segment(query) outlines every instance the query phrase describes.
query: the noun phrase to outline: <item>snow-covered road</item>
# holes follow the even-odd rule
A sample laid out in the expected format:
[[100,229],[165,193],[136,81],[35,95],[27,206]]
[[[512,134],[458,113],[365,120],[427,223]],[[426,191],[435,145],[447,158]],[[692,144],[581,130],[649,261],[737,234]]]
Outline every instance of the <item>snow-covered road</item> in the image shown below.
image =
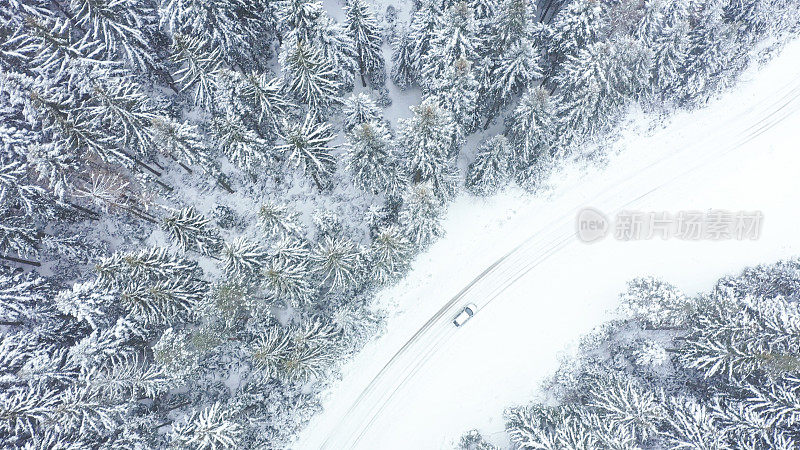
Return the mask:
[[[743,267],[800,254],[800,207],[800,182],[797,175],[800,156],[800,44],[796,41],[765,67],[747,73],[741,85],[701,110],[676,115],[665,128],[647,134],[632,123],[622,140],[622,151],[602,169],[565,168],[550,194],[531,197],[512,191],[486,201],[462,196],[451,206],[444,224],[448,234],[414,262],[414,269],[404,281],[380,294],[385,306],[399,311],[389,322],[386,334],[370,344],[344,369],[344,379],[333,386],[323,412],[312,421],[295,448],[445,449],[463,432],[476,426],[492,440],[502,439],[502,408],[535,397],[539,383],[558,366],[559,360],[580,335],[608,318],[627,279],[653,273],[689,292],[708,289],[719,276],[736,273]],[[760,239],[752,241],[706,241],[654,240],[622,242],[610,238],[589,246],[575,238],[575,215],[587,205],[612,216],[621,209],[676,212],[684,210],[759,210],[765,215]],[[477,303],[480,312],[462,328],[453,327],[450,320],[464,304]]]

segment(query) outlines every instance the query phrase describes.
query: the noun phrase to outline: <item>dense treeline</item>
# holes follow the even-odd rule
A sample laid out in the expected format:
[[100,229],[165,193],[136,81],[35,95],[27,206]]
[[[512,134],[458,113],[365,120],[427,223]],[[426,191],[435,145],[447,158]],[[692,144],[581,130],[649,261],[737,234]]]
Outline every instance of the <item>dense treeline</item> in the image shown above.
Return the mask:
[[[692,105],[731,80],[752,55],[741,50],[797,27],[797,4],[788,0],[690,0],[677,2],[480,0],[415,2],[409,24],[398,24],[393,6],[381,13],[362,0],[347,1],[342,22],[335,21],[318,1],[307,0],[8,0],[0,2],[0,285],[0,441],[4,447],[50,448],[283,447],[318,407],[316,396],[335,364],[376,332],[381,321],[367,306],[374,290],[401,277],[414,255],[443,233],[439,221],[444,207],[464,182],[474,193],[489,194],[512,180],[534,187],[554,158],[609,129],[631,103]],[[381,109],[392,101],[386,83],[422,91],[423,100],[394,128]],[[467,137],[495,123],[506,126],[503,134],[487,137],[465,174],[455,164]],[[383,59],[386,46],[392,46],[392,63]]]
[[[797,448],[800,437],[797,415],[800,410],[800,327],[800,259],[746,270],[741,276],[721,279],[711,292],[690,298],[668,284],[652,278],[634,280],[622,297],[621,318],[607,324],[584,340],[578,358],[562,367],[545,389],[554,402],[512,408],[507,411],[507,432],[515,448],[534,449],[577,448],[603,448],[784,449]],[[462,438],[462,447],[492,448],[474,431]]]

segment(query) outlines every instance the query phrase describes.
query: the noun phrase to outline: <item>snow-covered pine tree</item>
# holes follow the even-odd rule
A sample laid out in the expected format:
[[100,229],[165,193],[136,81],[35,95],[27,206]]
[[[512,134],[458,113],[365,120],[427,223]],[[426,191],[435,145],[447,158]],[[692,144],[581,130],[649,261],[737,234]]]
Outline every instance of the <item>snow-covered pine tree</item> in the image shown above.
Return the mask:
[[562,87],[559,102],[560,109],[559,113],[564,119],[564,129],[570,133],[570,137],[591,136],[607,129],[618,117],[619,112],[626,99],[625,94],[621,90],[616,78],[614,59],[617,48],[613,43],[597,42],[579,50],[575,56],[568,56],[557,79],[558,85]]
[[206,283],[200,278],[201,274],[196,263],[178,258],[159,248],[154,248],[146,251],[124,254],[118,253],[102,260],[95,266],[99,276],[98,286],[105,290],[104,292],[117,294],[123,308],[131,318],[145,327],[156,325],[173,323],[186,317],[207,293]]
[[282,330],[279,324],[272,325],[260,336],[254,342],[252,355],[256,365],[267,373],[287,381],[307,381],[312,378],[321,376],[333,360],[333,353],[336,349],[336,338],[340,336],[333,326],[323,322],[320,318],[312,317],[297,327]]
[[642,15],[637,24],[633,36],[645,43],[648,47],[652,47],[656,38],[664,27],[665,17],[665,12],[666,8],[662,0],[648,0],[644,5]]
[[206,218],[197,212],[193,206],[183,208],[164,218],[162,225],[163,228],[174,242],[185,251],[193,250],[205,255],[214,255],[220,251],[222,244],[217,229],[211,225],[211,219]]
[[200,450],[217,450],[234,449],[239,447],[242,427],[230,417],[228,413],[221,403],[217,402],[200,410],[195,410],[191,415],[180,422],[173,423],[171,438],[174,444],[182,448],[192,448]]
[[590,404],[601,420],[607,423],[612,429],[627,430],[632,434],[635,442],[646,442],[657,435],[661,424],[665,418],[665,411],[663,405],[663,393],[639,382],[635,378],[610,375],[606,375],[601,377],[595,382],[590,394]]
[[53,287],[43,278],[31,273],[13,273],[4,267],[0,267],[0,322],[7,326],[21,325],[32,320],[36,320],[37,305],[45,305],[48,299],[53,293]]
[[0,218],[2,218],[4,223],[0,224],[0,259],[13,262],[36,266],[41,266],[40,262],[32,258],[37,254],[40,239],[39,238],[37,229],[20,217],[12,215],[6,208],[0,210]]
[[152,6],[147,2],[139,1],[123,4],[110,0],[70,0],[68,3],[69,13],[68,17],[81,29],[85,31],[84,40],[95,40],[101,42],[108,53],[109,59],[122,59],[132,66],[141,70],[151,67],[154,63],[154,56],[151,52],[152,44],[150,39],[156,29],[156,18]]
[[76,158],[85,158],[95,155],[108,164],[118,164],[129,167],[139,160],[125,150],[115,146],[113,140],[104,129],[97,127],[93,116],[80,107],[72,93],[67,92],[61,87],[53,87],[41,86],[42,91],[36,85],[29,93],[31,106],[42,123],[42,133],[53,145],[57,153],[67,155]]
[[539,86],[527,90],[520,100],[514,112],[508,131],[509,137],[513,148],[515,164],[521,167],[532,164],[539,155],[550,153],[557,131],[557,124],[553,109],[553,103],[546,88]]
[[412,249],[411,244],[398,226],[394,225],[387,225],[378,228],[367,252],[367,257],[372,268],[371,270],[372,278],[379,285],[386,284],[396,279],[406,270],[411,254]]
[[724,6],[722,1],[710,0],[699,6],[690,19],[694,25],[689,32],[689,42],[690,46],[682,72],[685,78],[683,94],[685,100],[692,101],[729,81],[727,74],[733,70],[737,59],[739,64],[743,64],[746,55],[739,52],[733,37],[735,33],[734,25],[727,22],[724,18]]
[[286,35],[279,40],[284,41],[290,35],[294,35],[304,40],[309,40],[316,31],[314,29],[320,17],[325,14],[323,6],[321,1],[313,0],[280,0],[275,3],[275,13],[279,26],[279,30]]
[[159,12],[162,25],[173,34],[182,34],[207,39],[210,47],[220,49],[220,55],[228,66],[249,70],[265,71],[273,54],[271,49],[277,26],[274,5],[264,0],[162,0]]
[[559,65],[571,57],[576,57],[580,51],[599,41],[604,32],[605,25],[603,21],[601,4],[593,0],[577,0],[569,3],[557,13],[553,20],[552,27],[552,36],[547,50],[555,65]]
[[401,90],[406,88],[416,81],[415,72],[414,48],[416,44],[412,39],[410,31],[406,28],[401,28],[398,32],[392,44],[393,48],[393,53],[391,73],[391,79]]
[[296,107],[287,97],[281,78],[269,76],[265,73],[255,72],[243,73],[223,68],[220,75],[220,89],[218,97],[220,108],[228,114],[238,116],[230,120],[243,123],[253,130],[260,138],[268,141],[273,139],[280,122],[280,118]]
[[689,25],[684,19],[662,29],[655,37],[653,44],[654,56],[652,77],[655,91],[660,93],[662,98],[677,91],[683,79],[682,71],[689,51]]
[[477,429],[473,429],[462,435],[458,442],[457,450],[497,450],[498,448],[494,445],[486,441],[485,439]]
[[382,40],[381,31],[374,15],[364,0],[349,0],[344,7],[345,13],[345,26],[349,35],[353,42],[361,75],[362,86],[366,87],[365,74],[370,74],[379,70],[384,70],[385,65],[381,51]]
[[385,126],[379,122],[374,121],[362,123],[354,128],[348,135],[348,152],[346,158],[346,165],[353,177],[354,183],[359,189],[376,194],[385,193],[392,195],[396,194],[404,179],[403,175],[396,165],[396,153],[395,144]]
[[110,131],[111,138],[116,146],[130,149],[134,155],[143,158],[151,158],[153,153],[152,145],[153,133],[151,126],[152,121],[160,117],[150,97],[138,83],[130,76],[118,76],[110,77],[108,73],[104,71],[81,87],[91,99],[90,103],[84,107],[86,111],[96,122],[98,127]]
[[355,84],[355,77],[359,68],[354,44],[343,25],[327,15],[322,15],[318,21],[313,42],[320,48],[323,58],[331,64],[336,74],[336,79],[340,84],[343,91],[351,91]]
[[290,333],[277,324],[268,327],[264,330],[256,337],[251,345],[252,358],[255,366],[269,376],[278,376],[280,369],[280,362],[284,358],[291,352],[293,345]]
[[344,290],[355,286],[359,281],[359,275],[362,265],[360,250],[350,239],[325,235],[312,251],[310,256],[314,264],[314,270],[330,288],[330,290]]
[[194,37],[177,34],[173,36],[173,42],[171,59],[176,64],[177,70],[172,74],[181,86],[181,91],[191,91],[193,100],[195,104],[207,109],[213,109],[216,92],[218,85],[218,78],[222,64],[220,48],[210,48],[206,40],[200,37]]
[[156,146],[163,154],[179,164],[187,171],[191,172],[190,166],[197,166],[209,173],[215,172],[216,168],[203,138],[197,126],[189,123],[184,123],[168,118],[163,119],[157,119],[153,121],[153,129],[154,133],[153,140]]
[[242,122],[240,114],[229,112],[221,116],[215,117],[210,131],[218,148],[222,150],[231,162],[244,171],[254,173],[265,168],[272,157],[268,143],[254,131],[250,129]]
[[370,95],[363,93],[353,94],[345,100],[342,110],[343,116],[343,129],[351,132],[353,128],[363,123],[379,121],[383,118],[380,110]]
[[493,85],[489,95],[501,105],[507,104],[513,96],[519,94],[535,80],[541,77],[543,72],[540,66],[541,55],[528,38],[514,43],[500,56],[492,70]]
[[196,263],[187,259],[178,257],[171,253],[167,249],[159,247],[152,247],[132,252],[115,252],[110,256],[102,258],[95,265],[95,271],[98,276],[98,283],[104,289],[112,291],[119,288],[130,278],[154,279],[159,278],[168,278],[172,275],[178,275],[191,274],[198,277]]
[[55,306],[60,312],[72,316],[77,320],[86,322],[93,330],[113,326],[113,318],[119,316],[118,305],[115,297],[104,292],[98,285],[97,281],[77,282],[69,289],[60,291],[54,299]]
[[320,123],[309,112],[302,123],[290,123],[284,119],[283,128],[279,135],[284,143],[275,147],[276,151],[285,153],[289,163],[297,167],[301,167],[304,173],[310,176],[320,190],[328,186],[337,162],[330,153],[334,148],[328,144],[334,137],[330,130],[330,125],[326,123]]
[[[46,75],[53,80],[59,80],[66,76],[74,75],[75,63],[79,61],[92,64],[105,60],[104,56],[105,48],[100,41],[92,39],[83,39],[80,34],[71,32],[75,29],[73,22],[63,19],[48,11],[37,14],[31,14],[32,10],[25,5],[17,16],[18,21],[16,25],[22,27],[23,33],[19,38],[24,39],[33,47],[32,53],[24,65],[18,68],[23,73],[37,72]],[[26,20],[18,20],[26,16]]]
[[441,105],[451,113],[456,123],[454,138],[455,145],[461,145],[467,135],[473,132],[478,124],[477,110],[479,91],[479,84],[474,75],[472,64],[466,59],[462,57],[456,60],[452,66],[446,68],[441,79],[432,81],[430,91],[440,99]]
[[316,44],[302,39],[293,35],[284,41],[280,54],[280,63],[284,72],[285,82],[288,89],[293,94],[302,102],[313,108],[324,107],[333,101],[335,96],[339,92],[340,86],[334,66],[325,58]]
[[666,434],[669,446],[689,448],[718,448],[724,445],[724,436],[721,430],[715,426],[715,419],[712,412],[707,406],[688,396],[670,398],[668,405],[668,411],[667,415],[669,428]]
[[435,238],[440,236],[443,232],[440,222],[441,201],[436,195],[430,181],[411,185],[403,197],[403,203],[399,213],[399,221],[405,233],[417,248],[422,249],[427,247]]
[[677,288],[665,282],[651,277],[634,279],[628,283],[627,291],[620,296],[621,305],[620,310],[626,316],[635,320],[648,329],[681,329],[686,328],[694,309],[689,299]]
[[451,155],[454,145],[453,138],[455,134],[455,122],[451,114],[441,106],[438,97],[428,97],[419,105],[411,107],[412,117],[407,119],[401,119],[400,140],[400,145],[407,153],[408,169],[412,183],[430,182],[430,188],[435,196],[443,199],[451,197],[455,191],[456,175]]
[[413,72],[418,82],[422,83],[421,77],[425,64],[429,59],[429,55],[434,38],[437,31],[442,25],[444,15],[439,3],[437,0],[422,0],[420,5],[416,10],[412,16],[410,25],[409,36],[413,50],[410,57],[413,65]]
[[496,14],[491,18],[492,22],[491,27],[492,34],[489,47],[491,51],[500,52],[514,44],[524,41],[528,36],[530,26],[536,22],[534,4],[529,0],[503,0],[498,3],[498,9]]
[[228,243],[224,244],[222,252],[225,273],[232,277],[244,281],[249,280],[249,277],[261,270],[267,262],[268,258],[268,253],[266,249],[257,243],[250,240],[244,237],[239,237]]
[[787,302],[784,298],[735,298],[730,292],[720,292],[710,298],[708,304],[693,315],[693,328],[680,352],[682,360],[690,367],[701,370],[707,378],[720,374],[736,380],[744,380],[755,374],[762,373],[772,377],[794,372],[800,365],[800,360],[794,351],[800,346],[800,313],[796,304]]
[[76,180],[74,176],[82,171],[79,160],[72,154],[61,152],[59,148],[51,143],[45,145],[33,142],[26,148],[26,159],[29,166],[38,176],[39,185],[48,190],[53,197],[62,200],[66,198],[68,194],[74,192]]
[[428,87],[443,77],[446,70],[454,65],[461,58],[473,63],[479,59],[481,43],[478,31],[478,24],[475,19],[472,7],[465,1],[459,1],[446,10],[443,22],[435,30],[430,46],[430,50],[424,57],[420,80],[423,82],[424,87]]
[[510,162],[512,155],[511,147],[506,137],[502,135],[496,135],[484,143],[479,150],[475,160],[470,165],[467,173],[466,184],[467,189],[477,195],[490,195],[508,183],[510,174]]
[[652,91],[652,84],[651,75],[653,71],[653,51],[641,40],[628,37],[622,37],[617,40],[612,70],[615,78],[616,88],[625,98],[637,101],[650,95]]
[[311,299],[315,291],[311,284],[312,277],[307,261],[293,261],[280,257],[271,257],[261,271],[260,278],[261,285],[270,293],[270,300],[283,302],[288,306],[297,307],[303,305]]
[[38,261],[31,260],[44,246],[44,233],[40,232],[65,207],[28,177],[30,167],[24,163],[22,155],[10,148],[5,155],[0,156],[0,220],[0,259],[30,265],[39,265]]
[[270,252],[271,256],[288,263],[304,263],[308,261],[310,252],[309,247],[306,241],[300,238],[292,236],[282,236],[280,240],[271,247]]
[[275,237],[284,238],[292,236],[302,236],[303,230],[300,222],[299,213],[297,212],[287,204],[274,201],[265,201],[260,207],[258,211],[258,220],[267,237]]

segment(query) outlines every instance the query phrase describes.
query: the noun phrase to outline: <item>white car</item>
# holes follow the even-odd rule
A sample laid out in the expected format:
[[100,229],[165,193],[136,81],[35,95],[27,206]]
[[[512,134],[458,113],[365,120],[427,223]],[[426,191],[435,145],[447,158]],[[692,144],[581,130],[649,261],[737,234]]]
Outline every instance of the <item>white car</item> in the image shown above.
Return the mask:
[[476,305],[471,303],[465,306],[453,320],[453,324],[457,327],[462,326],[466,322],[476,313],[478,309]]

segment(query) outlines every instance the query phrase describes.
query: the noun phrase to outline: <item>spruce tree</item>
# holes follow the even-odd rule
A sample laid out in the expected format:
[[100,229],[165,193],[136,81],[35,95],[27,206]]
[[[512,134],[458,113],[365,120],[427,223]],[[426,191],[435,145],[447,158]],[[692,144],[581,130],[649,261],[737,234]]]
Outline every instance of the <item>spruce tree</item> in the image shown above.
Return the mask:
[[441,200],[437,198],[430,182],[425,182],[411,185],[403,197],[403,203],[399,213],[399,221],[405,233],[418,249],[425,248],[436,238],[442,235],[443,231],[440,221]]
[[521,166],[529,165],[540,155],[550,153],[557,131],[557,119],[553,110],[553,101],[546,88],[536,87],[526,91],[515,109],[509,129],[509,136],[515,156],[514,161]]
[[276,33],[278,23],[276,19],[274,5],[264,0],[167,0],[162,2],[158,11],[163,26],[172,34],[182,34],[195,37],[201,37],[208,41],[210,48],[220,49],[220,56],[228,66],[239,68],[245,71],[257,70],[262,71],[270,67],[269,60],[273,55],[271,44]]
[[604,32],[605,25],[603,21],[601,7],[599,3],[593,0],[578,0],[570,3],[556,14],[552,26],[552,37],[548,49],[550,56],[556,64],[560,64],[572,57],[578,57],[579,52],[600,40]]
[[432,82],[431,91],[441,100],[441,106],[449,111],[456,123],[454,134],[454,142],[460,145],[466,136],[474,131],[478,124],[477,112],[479,92],[479,84],[475,77],[471,62],[462,57],[456,60],[452,66],[445,69],[441,79]]
[[230,418],[221,403],[215,403],[209,407],[194,412],[183,422],[174,423],[171,435],[173,442],[179,446],[195,448],[201,450],[235,449],[240,445],[241,426]]
[[564,116],[564,123],[573,136],[594,135],[610,126],[616,118],[626,98],[616,77],[614,62],[616,47],[612,44],[602,42],[592,44],[578,51],[577,55],[568,57],[558,78],[558,83],[566,88],[561,93],[559,113]]
[[472,8],[467,2],[461,1],[447,9],[443,23],[434,30],[430,51],[424,55],[422,71],[422,78],[429,82],[442,78],[446,69],[452,66],[461,58],[465,59],[470,62],[478,61],[481,43],[478,34],[478,24],[474,17],[474,12]]
[[158,119],[153,121],[154,142],[158,149],[164,154],[179,164],[187,171],[191,171],[190,166],[198,166],[206,172],[214,171],[215,167],[206,144],[198,128],[193,124],[179,122],[172,119]]
[[408,239],[396,225],[389,225],[378,228],[367,253],[372,271],[371,273],[376,283],[380,285],[397,279],[407,267],[410,257],[412,248]]
[[125,4],[110,0],[69,0],[69,6],[70,18],[81,28],[85,30],[84,40],[96,40],[102,43],[106,50],[112,57],[119,57],[131,65],[140,69],[150,68],[154,62],[154,56],[149,50],[152,45],[149,38],[153,33],[155,26],[155,21],[149,6],[144,2],[137,1],[132,4]]
[[455,134],[455,122],[452,116],[448,111],[441,107],[439,99],[435,97],[428,97],[420,105],[410,107],[413,115],[410,119],[401,119],[400,144],[407,152],[408,168],[412,183],[430,182],[430,186],[436,196],[442,198],[447,198],[453,195],[455,188],[455,169],[450,155],[454,145],[453,138]]
[[293,36],[285,41],[280,52],[280,62],[283,69],[287,88],[302,102],[314,108],[327,105],[339,91],[340,85],[336,78],[336,72],[332,64],[327,61],[315,44]]
[[689,46],[688,24],[683,20],[666,27],[655,37],[653,45],[654,49],[654,60],[652,77],[657,90],[663,97],[668,94],[676,92],[682,81],[682,69],[688,54]]
[[261,271],[260,277],[261,283],[267,290],[274,301],[283,302],[288,306],[297,307],[303,305],[312,298],[314,291],[310,282],[311,274],[306,261],[296,262],[281,258],[272,257]]
[[278,237],[283,238],[291,236],[302,236],[303,230],[300,221],[299,214],[291,207],[287,204],[273,201],[266,201],[260,207],[258,211],[258,220],[263,230],[268,237]]
[[383,70],[384,64],[381,49],[382,40],[381,33],[373,13],[363,0],[349,0],[344,8],[345,12],[345,26],[350,37],[353,41],[361,74],[362,86],[366,87],[365,74],[379,70]]
[[308,113],[302,123],[292,123],[284,122],[283,129],[279,135],[284,143],[276,146],[276,151],[284,153],[291,165],[302,168],[303,172],[311,177],[320,190],[328,185],[336,165],[336,161],[330,152],[335,148],[328,145],[334,136],[330,131],[330,125],[326,123],[320,123]]
[[410,59],[413,64],[413,71],[418,80],[420,80],[426,64],[429,60],[429,54],[432,48],[432,44],[438,29],[442,26],[443,16],[443,12],[438,1],[432,0],[423,0],[412,16],[410,26],[409,35],[413,48]]
[[217,88],[219,72],[222,64],[221,57],[221,52],[219,48],[210,48],[205,40],[199,37],[191,37],[178,34],[173,37],[173,53],[171,58],[178,68],[173,74],[176,80],[181,86],[181,91],[192,91],[193,101],[198,105],[204,108],[211,108],[215,99],[215,92]]
[[234,113],[228,113],[223,116],[215,118],[212,124],[211,133],[217,145],[225,154],[231,162],[246,172],[254,173],[268,165],[271,155],[270,149],[266,141],[258,136],[256,132],[248,128],[241,120],[241,116]]
[[[320,50],[322,58],[331,66],[334,72],[334,78],[342,90],[351,91],[354,86],[355,75],[359,68],[355,44],[347,32],[345,26],[327,15],[322,15],[316,24],[314,36],[312,41]],[[378,73],[372,73],[373,79]],[[383,73],[382,69],[379,73]]]
[[365,123],[381,120],[382,116],[381,112],[373,99],[368,95],[364,93],[352,94],[345,102],[342,109],[343,117],[343,126],[346,131],[352,131],[353,128]]
[[397,34],[392,44],[393,48],[393,52],[391,74],[391,78],[394,84],[400,88],[405,89],[416,81],[415,70],[414,50],[415,44],[408,29],[402,28]]
[[267,262],[268,253],[262,246],[243,237],[239,237],[231,242],[224,245],[222,252],[225,271],[229,276],[244,280],[262,269]]
[[[322,2],[313,0],[278,0],[275,5],[276,17],[281,27],[282,32],[306,40],[310,38],[314,31],[314,27],[319,19],[324,13]],[[284,41],[289,36],[284,36]]]
[[174,212],[174,213],[163,220],[162,226],[169,235],[172,240],[185,251],[193,250],[206,255],[212,255],[217,253],[221,248],[221,242],[217,230],[210,225],[211,220],[204,217],[195,210],[194,207],[186,207]]
[[391,192],[397,179],[396,154],[395,145],[387,129],[380,123],[375,121],[362,123],[354,128],[348,135],[348,151],[346,159],[347,167],[353,177],[354,183],[359,189],[376,194],[383,192]]
[[492,193],[503,187],[509,181],[510,169],[510,162],[512,154],[510,145],[507,139],[502,135],[497,135],[485,142],[480,148],[475,160],[470,165],[467,173],[466,186],[473,194],[482,195],[487,195]]
[[359,250],[353,242],[346,238],[325,236],[314,249],[310,255],[315,264],[315,270],[322,278],[324,282],[329,284],[331,290],[345,289],[353,286],[357,283],[362,265]]
[[531,40],[525,40],[511,44],[508,50],[502,54],[492,70],[493,85],[490,93],[499,104],[507,104],[513,96],[518,94],[532,84],[534,80],[540,78],[543,73],[539,62],[541,58],[539,53],[533,46]]

